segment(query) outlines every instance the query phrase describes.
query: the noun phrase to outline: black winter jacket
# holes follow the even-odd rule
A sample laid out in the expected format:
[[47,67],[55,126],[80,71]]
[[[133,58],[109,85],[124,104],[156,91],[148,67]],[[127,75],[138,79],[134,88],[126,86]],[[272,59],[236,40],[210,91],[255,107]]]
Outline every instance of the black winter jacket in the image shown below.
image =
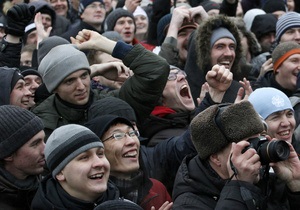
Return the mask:
[[57,181],[52,178],[52,175],[47,175],[42,181],[34,198],[32,202],[31,208],[34,210],[74,210],[92,210],[98,205],[108,200],[114,200],[119,199],[119,192],[116,186],[112,182],[108,182],[107,190],[101,195],[97,201],[93,202],[88,202],[77,199],[69,195],[60,185]]

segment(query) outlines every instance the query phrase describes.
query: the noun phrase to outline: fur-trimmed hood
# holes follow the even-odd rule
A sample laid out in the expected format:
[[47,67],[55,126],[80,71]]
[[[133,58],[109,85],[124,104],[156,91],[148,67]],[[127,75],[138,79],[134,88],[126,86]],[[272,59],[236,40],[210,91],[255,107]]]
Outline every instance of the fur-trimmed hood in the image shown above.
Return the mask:
[[227,28],[233,35],[237,43],[235,52],[236,56],[231,71],[235,76],[239,75],[238,70],[239,72],[238,64],[240,59],[242,55],[242,51],[241,40],[239,34],[238,28],[230,18],[226,16],[222,15],[218,15],[209,18],[201,23],[197,30],[196,41],[197,63],[199,67],[204,73],[204,75],[212,68],[211,61],[211,57],[210,55],[211,51],[210,40],[214,29],[221,27]]

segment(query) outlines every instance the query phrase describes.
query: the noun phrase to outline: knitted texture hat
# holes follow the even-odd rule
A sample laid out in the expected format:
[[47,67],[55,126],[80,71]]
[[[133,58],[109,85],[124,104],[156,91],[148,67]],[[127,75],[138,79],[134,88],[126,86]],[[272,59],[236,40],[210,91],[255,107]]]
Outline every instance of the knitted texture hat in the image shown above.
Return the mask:
[[70,44],[70,42],[63,38],[58,36],[51,36],[42,40],[39,44],[37,55],[38,57],[38,64],[40,64],[42,60],[51,49],[59,45],[66,44]]
[[272,53],[272,59],[274,72],[278,69],[283,62],[289,57],[294,54],[300,54],[300,45],[293,41],[290,41],[281,43],[279,45],[278,44]]
[[103,138],[102,137],[107,130],[113,125],[117,123],[122,123],[134,128],[131,122],[127,119],[123,117],[119,117],[115,115],[103,115],[90,120],[85,124],[85,126],[95,133],[99,138]]
[[255,16],[255,17],[252,24],[251,30],[255,35],[258,40],[264,35],[269,34],[267,33],[274,32],[275,34],[277,20],[276,16],[272,14],[261,14],[263,15],[259,15]]
[[232,39],[236,44],[236,40],[231,32],[227,29],[223,27],[218,27],[220,28],[215,29],[212,34],[210,41],[211,44],[209,45],[212,47],[216,41],[217,41],[222,38],[227,38]]
[[67,44],[65,45],[60,45],[55,47],[51,50],[47,54],[43,59],[40,64],[38,68],[39,73],[42,75],[45,84],[47,89],[51,94],[55,90],[64,79],[71,74],[79,70],[85,69],[91,72],[90,68],[89,63],[85,54],[77,49],[72,44]]
[[126,118],[132,122],[136,122],[137,121],[135,113],[133,109],[128,103],[121,99],[116,97],[112,97],[111,96],[95,101],[90,107],[88,111],[88,119],[90,120],[97,117],[98,116],[109,115],[115,115]]
[[300,26],[300,14],[296,12],[288,12],[284,14],[278,19],[276,26],[276,42],[279,43],[283,34],[289,29],[292,28],[299,28]]
[[73,159],[80,154],[92,148],[100,147],[104,148],[103,144],[100,140],[92,131],[85,127],[80,125],[74,124],[68,124],[55,129],[49,137],[46,143],[45,150],[45,154],[46,162],[48,167],[52,173],[53,178]]
[[78,10],[79,16],[83,13],[86,7],[94,2],[99,2],[103,4],[104,6],[103,0],[80,0],[80,2]]
[[286,6],[285,5],[285,1],[283,0],[266,0],[262,7],[263,10],[267,13],[272,13],[276,11],[282,11],[286,12],[287,10]]
[[227,104],[215,105],[211,106],[197,115],[191,122],[191,135],[192,141],[198,154],[201,159],[207,159],[211,155],[220,151],[232,142],[238,142],[244,139],[252,136],[256,134],[260,133],[264,130],[264,126],[262,121],[260,117],[256,112],[250,102],[244,101],[236,104]]
[[292,104],[291,103],[288,97],[281,91],[275,88],[269,87],[265,87],[263,88],[259,88],[255,90],[255,91],[251,93],[248,99],[249,101],[253,106],[257,113],[261,115],[264,120],[270,115],[273,113],[280,111],[286,110],[288,109],[293,110]]
[[143,208],[142,208],[138,205],[129,200],[123,199],[125,200],[118,199],[120,200],[109,200],[102,203],[93,209],[96,210],[121,210],[119,209],[126,210],[143,210]]
[[44,129],[44,126],[42,120],[31,112],[23,108],[11,105],[2,105],[0,108],[0,134],[1,132],[0,139],[0,159],[7,157],[16,151],[31,139],[31,138]]
[[117,8],[108,15],[105,22],[106,22],[106,31],[113,31],[115,26],[118,19],[122,17],[129,17],[133,19],[135,25],[134,17],[133,14],[128,11],[121,8]]

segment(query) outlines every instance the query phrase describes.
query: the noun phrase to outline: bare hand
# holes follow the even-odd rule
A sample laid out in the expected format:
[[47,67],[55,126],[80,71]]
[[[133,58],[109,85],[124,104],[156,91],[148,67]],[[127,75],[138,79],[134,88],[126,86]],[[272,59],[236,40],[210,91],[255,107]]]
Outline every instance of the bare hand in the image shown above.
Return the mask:
[[227,69],[223,66],[217,64],[212,67],[212,70],[208,71],[206,75],[206,80],[210,87],[215,89],[221,92],[225,92],[230,86],[232,82],[233,78],[233,74],[231,73],[229,69]]
[[[170,202],[168,201],[167,201],[157,210],[170,210],[172,208],[173,204],[173,202],[168,203]],[[153,206],[152,205],[151,210],[155,210],[155,207]]]
[[239,88],[237,95],[237,96],[234,103],[238,103],[242,101],[243,100],[248,100],[248,98],[253,91],[250,83],[246,78],[243,78],[243,81],[239,81],[239,83],[243,85],[243,87]]
[[289,188],[292,192],[299,192],[300,190],[300,161],[298,156],[293,146],[288,142],[290,150],[290,155],[288,159],[284,161],[282,161],[275,163],[270,163],[270,165],[274,170],[277,176],[286,183]]
[[47,30],[44,29],[44,26],[42,22],[42,16],[40,12],[39,12],[35,15],[34,22],[36,27],[37,35],[37,47],[41,41],[45,38],[49,37],[50,35],[50,33],[52,29],[52,27],[47,28]]
[[209,90],[209,86],[207,82],[205,82],[202,86],[200,93],[199,98],[197,98],[197,102],[198,106],[200,105],[206,94]]
[[233,174],[233,170],[231,169],[230,160],[231,158],[232,163],[236,169],[237,171],[237,175],[233,177],[232,181],[233,180],[239,180],[251,183],[255,183],[259,181],[260,168],[261,168],[260,158],[255,149],[251,148],[242,153],[242,150],[250,144],[248,141],[241,141],[237,143],[232,143],[231,151],[228,160],[227,165],[228,171],[231,173],[228,175],[232,176]]
[[196,6],[198,7],[193,7],[189,9],[191,18],[195,20],[194,21],[198,23],[198,24],[202,23],[200,22],[206,20],[209,16],[205,10],[202,6]]
[[273,69],[273,67],[272,58],[270,58],[264,63],[263,64],[261,68],[259,76],[263,76],[266,72],[274,70]]
[[139,6],[141,2],[141,0],[125,0],[125,7],[126,7],[128,11],[132,13],[136,10],[137,6]]
[[131,72],[129,68],[122,63],[124,62],[115,61],[117,62],[112,62],[100,64],[95,64],[91,66],[91,77],[93,77],[99,75],[104,77],[110,80],[118,81],[123,82],[131,75]]

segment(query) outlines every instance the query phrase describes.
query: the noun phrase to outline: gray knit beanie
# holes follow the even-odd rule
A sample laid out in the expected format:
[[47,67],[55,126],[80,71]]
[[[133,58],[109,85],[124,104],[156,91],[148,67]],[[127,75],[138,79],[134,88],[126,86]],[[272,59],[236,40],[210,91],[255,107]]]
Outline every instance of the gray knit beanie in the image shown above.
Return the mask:
[[37,53],[38,60],[38,64],[40,64],[42,60],[47,54],[51,49],[59,45],[68,44],[70,44],[70,42],[63,38],[58,36],[51,36],[42,40],[39,44],[38,50]]
[[11,105],[2,105],[0,108],[0,134],[1,132],[0,139],[0,159],[7,157],[16,151],[31,139],[31,138],[44,129],[44,126],[42,120],[31,112],[23,108]]
[[191,125],[191,133],[192,141],[198,154],[201,159],[207,159],[211,155],[220,151],[232,142],[238,142],[246,138],[262,132],[264,130],[264,126],[262,120],[253,107],[249,101],[245,101],[235,104],[227,104],[215,105],[211,106],[199,114],[192,120]]
[[300,45],[297,43],[293,41],[290,41],[281,43],[279,45],[278,44],[272,53],[272,58],[274,73],[285,60],[289,57],[294,54],[300,54]]
[[220,27],[218,28],[214,30],[213,30],[210,41],[210,47],[212,47],[215,43],[215,42],[219,40],[219,39],[226,38],[232,39],[235,43],[236,45],[236,40],[232,33],[226,28],[222,27]]
[[75,124],[68,124],[70,125],[65,125],[55,129],[49,137],[46,143],[45,150],[45,155],[47,166],[50,170],[54,179],[57,174],[73,159],[80,154],[92,148],[99,147],[104,148],[103,144],[97,136],[97,135],[87,128],[83,126]]
[[121,8],[117,8],[108,15],[105,22],[106,23],[105,26],[106,26],[105,31],[114,31],[114,28],[118,19],[122,17],[129,17],[133,19],[134,23],[135,26],[135,20],[133,14],[126,10]]
[[94,2],[99,2],[104,5],[103,0],[80,0],[79,9],[78,7],[78,12],[79,16],[83,13],[86,7]]
[[278,20],[276,24],[276,42],[279,43],[282,36],[288,29],[292,28],[296,28],[300,27],[300,14],[296,12],[288,12],[284,14],[283,14]]
[[42,76],[47,89],[51,94],[55,90],[64,79],[71,74],[79,70],[85,69],[91,72],[90,68],[89,63],[85,54],[77,49],[73,46],[75,45],[67,44],[57,46],[50,50],[41,62],[38,68],[39,72]]

